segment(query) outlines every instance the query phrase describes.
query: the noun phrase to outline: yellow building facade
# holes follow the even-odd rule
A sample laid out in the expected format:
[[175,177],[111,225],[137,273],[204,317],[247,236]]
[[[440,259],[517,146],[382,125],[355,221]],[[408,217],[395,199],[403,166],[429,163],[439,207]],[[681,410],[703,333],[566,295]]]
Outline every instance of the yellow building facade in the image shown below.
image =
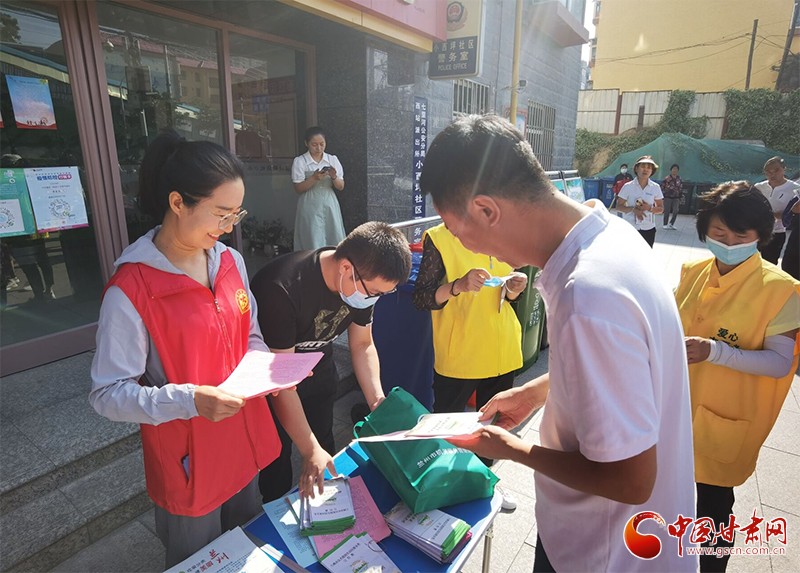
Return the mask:
[[[750,88],[774,88],[794,8],[794,0],[601,0],[595,12],[596,45],[591,74],[594,89],[619,89],[623,91],[651,91],[681,89],[710,92],[745,88],[753,22],[758,19],[750,83]],[[794,36],[792,46],[794,52],[800,44],[800,38]]]

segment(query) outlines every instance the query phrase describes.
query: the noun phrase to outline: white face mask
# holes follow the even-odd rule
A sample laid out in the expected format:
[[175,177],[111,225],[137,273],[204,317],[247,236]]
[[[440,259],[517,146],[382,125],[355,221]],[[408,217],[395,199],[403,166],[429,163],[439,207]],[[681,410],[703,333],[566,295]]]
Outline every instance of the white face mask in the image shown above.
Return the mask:
[[379,297],[368,298],[366,294],[358,291],[354,268],[353,266],[351,270],[355,289],[354,293],[347,297],[342,291],[342,285],[343,275],[340,275],[340,285],[339,294],[343,301],[350,307],[358,309],[365,309],[375,305]]
[[623,174],[627,173],[628,169],[626,168],[621,168],[620,172]]
[[751,242],[730,246],[706,236],[706,246],[718,260],[724,264],[731,266],[735,266],[740,264],[758,252],[757,246],[758,240]]

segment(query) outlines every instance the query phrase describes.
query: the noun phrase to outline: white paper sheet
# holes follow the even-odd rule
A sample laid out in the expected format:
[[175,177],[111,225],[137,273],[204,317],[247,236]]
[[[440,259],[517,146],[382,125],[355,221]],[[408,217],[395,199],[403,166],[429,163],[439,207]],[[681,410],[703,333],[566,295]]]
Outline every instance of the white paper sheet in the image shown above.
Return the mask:
[[17,199],[5,199],[0,201],[0,237],[11,236],[20,234],[25,231],[25,226],[19,200]]
[[249,539],[241,528],[237,527],[219,537],[185,560],[166,571],[165,573],[177,573],[189,571],[192,567],[196,567],[195,571],[208,571],[212,573],[282,573],[281,568]]
[[29,168],[24,170],[26,180],[38,231],[45,232],[69,229],[88,226],[88,218],[83,191],[78,168],[74,167],[40,168]]
[[227,392],[250,399],[265,395],[269,393],[294,387],[305,379],[323,356],[322,352],[300,353],[273,353],[261,351],[251,351],[246,354],[240,363],[226,381],[218,387]]
[[373,541],[366,534],[361,537],[351,536],[338,547],[329,553],[320,563],[331,573],[373,572],[380,573],[400,573],[399,569],[383,551],[378,544]]
[[355,439],[360,442],[373,442],[398,441],[453,437],[469,435],[482,428],[492,424],[492,420],[479,421],[480,412],[464,412],[460,413],[428,414],[420,417],[416,426],[412,429],[376,436],[366,437]]
[[309,540],[301,536],[298,518],[287,503],[285,498],[280,498],[269,503],[263,505],[263,509],[289,550],[294,560],[302,567],[308,567],[317,562],[317,557]]

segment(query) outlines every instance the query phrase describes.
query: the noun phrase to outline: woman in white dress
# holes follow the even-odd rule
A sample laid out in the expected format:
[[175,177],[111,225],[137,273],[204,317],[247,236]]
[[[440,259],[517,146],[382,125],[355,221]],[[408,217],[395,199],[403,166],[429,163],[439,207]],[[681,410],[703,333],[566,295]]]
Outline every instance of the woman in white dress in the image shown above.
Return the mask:
[[305,142],[308,152],[295,158],[292,167],[292,179],[295,190],[300,196],[297,207],[294,232],[294,251],[314,250],[327,246],[335,246],[345,238],[345,234],[340,206],[334,191],[342,191],[344,187],[343,168],[336,156],[325,153],[326,141],[323,130],[317,126],[306,129]]

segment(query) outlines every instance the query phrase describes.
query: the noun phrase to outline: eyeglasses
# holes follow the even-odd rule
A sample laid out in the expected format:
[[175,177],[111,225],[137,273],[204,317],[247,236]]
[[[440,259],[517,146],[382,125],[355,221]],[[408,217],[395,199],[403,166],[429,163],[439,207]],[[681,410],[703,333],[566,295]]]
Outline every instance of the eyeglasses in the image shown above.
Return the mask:
[[378,298],[382,296],[394,293],[398,289],[394,288],[389,291],[383,293],[371,294],[370,293],[363,280],[360,273],[355,265],[352,261],[348,259],[352,266],[358,279],[362,286],[367,299],[371,299]]
[[208,213],[218,218],[219,220],[219,229],[224,230],[232,225],[234,226],[240,223],[245,216],[249,213],[243,209],[242,209],[236,213],[230,213],[226,215],[218,215],[207,210]]

